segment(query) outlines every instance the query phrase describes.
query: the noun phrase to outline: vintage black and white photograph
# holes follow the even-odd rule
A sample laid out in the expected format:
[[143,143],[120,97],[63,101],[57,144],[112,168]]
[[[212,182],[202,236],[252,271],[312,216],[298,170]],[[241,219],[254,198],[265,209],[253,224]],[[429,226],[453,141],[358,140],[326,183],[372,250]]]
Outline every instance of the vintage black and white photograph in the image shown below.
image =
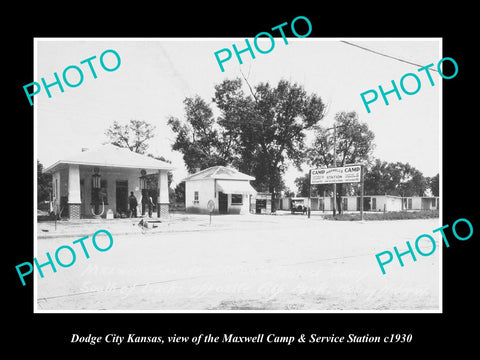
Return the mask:
[[25,107],[34,104],[35,178],[34,261],[17,268],[21,282],[34,284],[34,311],[47,312],[309,312],[442,312],[442,243],[441,224],[442,124],[442,83],[454,77],[458,65],[442,53],[442,38],[319,38],[304,36],[308,30],[299,18],[297,35],[285,27],[285,37],[273,32],[253,38],[35,38],[34,81],[25,90]]

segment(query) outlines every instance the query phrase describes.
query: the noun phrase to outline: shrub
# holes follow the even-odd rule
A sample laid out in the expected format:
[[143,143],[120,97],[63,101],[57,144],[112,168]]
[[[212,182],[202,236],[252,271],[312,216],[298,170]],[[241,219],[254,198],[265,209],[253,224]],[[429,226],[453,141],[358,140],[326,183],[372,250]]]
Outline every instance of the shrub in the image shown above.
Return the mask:
[[[406,211],[379,213],[364,213],[364,220],[397,220],[414,219],[418,219],[439,218],[439,210],[422,210],[420,211]],[[356,221],[360,220],[360,213],[355,213],[353,214],[340,214],[333,217],[333,215],[326,215],[324,218],[328,220],[347,221]]]

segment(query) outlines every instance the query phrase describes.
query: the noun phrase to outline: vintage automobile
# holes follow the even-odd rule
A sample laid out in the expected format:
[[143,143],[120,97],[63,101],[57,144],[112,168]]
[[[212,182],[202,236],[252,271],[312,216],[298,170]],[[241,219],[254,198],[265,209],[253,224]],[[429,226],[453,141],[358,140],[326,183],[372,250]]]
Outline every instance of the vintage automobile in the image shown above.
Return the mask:
[[291,212],[292,214],[297,213],[307,214],[307,207],[305,203],[305,199],[303,198],[292,198],[291,201]]

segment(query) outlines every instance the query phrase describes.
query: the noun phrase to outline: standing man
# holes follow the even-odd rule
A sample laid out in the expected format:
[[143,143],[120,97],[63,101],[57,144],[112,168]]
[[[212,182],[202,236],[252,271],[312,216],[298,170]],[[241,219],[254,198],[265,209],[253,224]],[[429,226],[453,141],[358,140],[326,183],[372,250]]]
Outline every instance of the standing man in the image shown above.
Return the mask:
[[150,219],[152,216],[153,206],[153,202],[152,198],[149,193],[148,196],[148,212]]
[[129,199],[129,205],[130,213],[130,217],[137,217],[137,204],[138,206],[137,200],[132,191],[130,194]]

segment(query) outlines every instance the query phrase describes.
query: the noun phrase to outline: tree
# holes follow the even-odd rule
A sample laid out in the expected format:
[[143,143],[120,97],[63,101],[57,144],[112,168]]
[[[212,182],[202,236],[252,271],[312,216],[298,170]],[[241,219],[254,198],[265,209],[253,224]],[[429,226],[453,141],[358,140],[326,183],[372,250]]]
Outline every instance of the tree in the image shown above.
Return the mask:
[[374,164],[365,172],[364,185],[365,193],[374,194],[385,194],[405,197],[412,196],[423,196],[427,188],[427,180],[420,171],[409,164],[400,162],[390,163],[376,159]]
[[274,88],[268,83],[260,83],[253,88],[247,83],[251,94],[246,94],[243,89],[243,83],[240,77],[232,80],[228,79],[215,86],[214,103],[220,111],[220,116],[215,120],[211,107],[198,96],[185,99],[185,120],[181,120],[172,117],[167,121],[176,136],[172,149],[182,152],[188,170],[192,171],[197,167],[204,168],[216,165],[230,165],[245,173],[253,175],[256,179],[253,184],[260,191],[269,190],[273,197],[285,187],[282,177],[286,168],[288,160],[298,167],[303,163],[305,154],[305,131],[314,127],[323,118],[325,106],[319,97],[314,94],[308,95],[302,86],[282,80]]
[[[171,161],[162,156],[156,156],[150,153],[146,155],[148,156],[157,160],[158,160],[171,164]],[[147,176],[147,177],[151,177],[152,180],[150,180],[152,183],[152,188],[157,188],[158,182],[158,177],[156,174],[152,174]],[[170,190],[170,186],[173,180],[173,173],[170,171],[168,171],[167,176],[168,187]],[[149,180],[147,178],[147,184]]]
[[[342,167],[349,164],[369,164],[371,160],[371,155],[374,148],[374,133],[368,127],[367,123],[361,123],[355,111],[349,112],[342,111],[336,114],[334,118],[336,126],[336,151],[337,157],[335,166]],[[317,127],[314,140],[312,145],[308,151],[309,164],[315,167],[333,167],[334,141],[333,130],[322,127]],[[340,195],[347,192],[352,194],[358,192],[358,185],[346,184],[337,184],[337,208],[341,214],[341,199]]]
[[296,194],[287,187],[285,187],[284,192],[284,194],[283,195],[288,198],[289,197],[294,197],[295,195]]
[[405,165],[403,177],[399,187],[399,192],[401,192],[403,196],[424,196],[427,189],[427,180],[419,170],[411,166],[407,163]]
[[232,155],[229,144],[219,133],[218,126],[215,121],[211,107],[202,99],[198,96],[191,98],[188,97],[184,100],[185,116],[184,122],[175,117],[170,117],[167,122],[176,136],[172,149],[181,152],[186,166],[190,172],[194,172],[197,167],[203,169],[217,165],[228,165],[232,160]]
[[44,200],[45,201],[51,200],[50,196],[52,192],[52,178],[51,174],[43,172],[43,166],[38,159],[37,162],[37,204],[41,204]]
[[[152,199],[156,199],[159,195],[158,191],[159,187],[158,180],[158,175],[155,173],[146,175],[146,182],[148,193],[152,198]],[[170,187],[173,180],[173,173],[168,170],[167,177],[169,196],[169,202],[174,202],[174,190]],[[171,161],[167,159],[162,156],[157,156],[150,154],[146,155],[157,160],[163,161],[171,164]]]
[[432,196],[439,196],[439,175],[438,173],[433,177],[429,178],[429,177],[426,178],[427,182],[427,185],[431,192]]
[[240,171],[251,172],[256,177],[255,184],[258,188],[267,188],[274,198],[275,194],[281,191],[284,186],[282,177],[286,169],[287,160],[291,162],[298,168],[303,164],[306,149],[305,142],[305,131],[314,127],[324,116],[325,106],[320,97],[314,94],[308,95],[303,87],[281,79],[275,88],[268,83],[261,83],[252,88],[247,80],[250,95],[246,95],[242,89],[242,81],[238,78],[233,80],[226,80],[215,87],[216,91],[214,100],[222,114],[219,122],[225,128],[226,132],[235,143],[234,148],[238,155],[238,166]]
[[327,196],[332,196],[332,186],[328,184],[324,184],[312,185],[310,183],[310,174],[309,172],[304,175],[305,176],[297,177],[294,181],[297,188],[297,196],[306,197],[315,197],[323,195],[324,191]]
[[154,126],[144,121],[136,120],[130,120],[129,124],[121,125],[115,120],[111,127],[106,130],[105,134],[109,139],[112,144],[120,147],[127,148],[136,153],[144,154],[148,148],[148,144],[147,141],[153,137],[155,128]]
[[306,197],[310,196],[310,178],[309,173],[308,173],[303,176],[299,177],[297,177],[294,181],[294,182],[297,188],[297,192],[296,195],[302,197]]
[[[170,163],[172,162],[162,156],[156,156],[147,152],[149,145],[148,140],[154,137],[154,126],[144,121],[135,120],[131,120],[128,124],[122,126],[116,121],[114,121],[113,125],[105,131],[105,135],[110,138],[110,143],[123,148],[127,148],[136,153],[144,154],[155,159]],[[158,176],[155,174],[147,175],[147,188],[150,195],[154,200],[158,195]],[[168,181],[169,197],[173,197],[173,191],[170,187],[174,176],[170,170],[168,173]]]
[[388,163],[379,159],[375,159],[374,163],[366,172],[364,176],[364,190],[366,194],[383,194],[394,195],[395,190],[396,186],[395,184],[399,180],[394,180],[393,176],[390,172],[390,168]]
[[178,183],[174,190],[175,200],[178,203],[184,203],[185,201],[185,182]]

